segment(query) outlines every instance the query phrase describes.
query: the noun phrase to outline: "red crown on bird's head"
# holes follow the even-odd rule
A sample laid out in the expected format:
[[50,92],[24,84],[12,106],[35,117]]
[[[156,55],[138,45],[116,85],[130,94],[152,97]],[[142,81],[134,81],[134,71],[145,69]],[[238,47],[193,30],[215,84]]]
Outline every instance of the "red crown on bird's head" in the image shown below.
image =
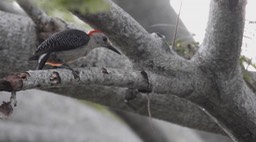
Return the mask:
[[95,29],[97,30],[93,30],[89,31],[88,35],[90,36],[94,34],[95,33],[102,33],[102,31]]

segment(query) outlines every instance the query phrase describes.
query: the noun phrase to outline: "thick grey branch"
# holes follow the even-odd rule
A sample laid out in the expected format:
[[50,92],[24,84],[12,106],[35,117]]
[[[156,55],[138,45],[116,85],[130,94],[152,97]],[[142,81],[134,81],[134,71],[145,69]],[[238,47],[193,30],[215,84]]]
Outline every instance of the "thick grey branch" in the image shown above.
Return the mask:
[[43,11],[34,4],[33,1],[29,0],[16,0],[17,2],[23,9],[27,14],[33,21],[36,24],[37,28],[38,33],[39,31],[39,36],[38,36],[40,43],[51,35],[56,32],[61,31],[68,28],[68,24],[62,20],[57,18],[50,17]]
[[199,50],[198,56],[196,56],[196,60],[202,64],[202,66],[207,66],[217,71],[221,71],[225,70],[225,72],[229,73],[235,69],[238,64],[238,60],[240,55],[243,34],[245,14],[245,10],[246,0],[233,0],[237,2],[229,0],[212,0],[211,2],[208,23],[205,36],[202,47]]
[[[202,110],[192,103],[184,99],[182,99],[170,94],[160,94],[150,93],[151,109],[152,117],[162,120],[188,127],[196,129],[215,133],[219,133],[224,134],[224,133],[216,123],[205,114]],[[147,98],[145,94],[139,93],[135,90],[123,88],[117,88],[97,86],[79,86],[75,87],[56,88],[50,89],[50,91],[63,94],[67,96],[90,101],[110,107],[113,109],[115,109],[128,112],[132,112],[146,116],[148,116],[147,103]],[[124,98],[128,95],[133,95],[137,95],[135,99],[128,102],[128,104],[124,103]]]
[[[126,106],[123,101],[127,92],[126,90],[120,92],[119,89],[111,88],[112,92],[106,93],[109,92],[105,90],[101,93],[100,89],[96,89],[97,91],[93,91],[92,86],[86,91],[84,91],[85,87],[78,88],[73,86],[80,85],[101,85],[114,86],[146,90],[148,87],[147,81],[143,77],[139,71],[116,69],[90,68],[79,69],[81,81],[77,82],[69,70],[52,70],[30,71],[27,73],[18,75],[24,82],[15,88],[26,89],[37,87],[48,88],[65,87],[61,89],[61,93],[65,92],[64,95],[70,95],[76,98],[80,98],[92,101],[119,109],[139,113],[147,116],[148,114],[146,105],[147,103],[147,98],[145,95],[141,94],[136,97],[136,101],[131,101],[132,109]],[[216,125],[199,109],[194,105],[184,100],[183,101],[171,95],[157,94],[150,94],[153,118],[154,117],[190,127],[217,133],[222,133]],[[160,76],[149,72],[148,74],[150,83],[153,87],[153,91],[157,93],[180,93],[180,94],[188,97],[192,90],[191,79],[187,79],[187,82],[179,78],[169,78],[165,76]],[[103,99],[102,93],[105,97],[109,99]],[[173,115],[174,113],[176,117],[169,117]],[[174,108],[179,108],[179,110],[173,109]],[[73,88],[65,88],[69,86]],[[88,92],[85,96],[84,92]],[[54,90],[50,90],[56,92],[55,88]],[[191,106],[188,109],[187,106]],[[200,118],[200,122],[198,125],[199,120]]]
[[251,91],[243,80],[241,70],[238,62],[240,53],[243,34],[245,9],[246,0],[212,0],[207,30],[203,45],[199,50],[193,61],[205,74],[205,78],[208,78],[211,82],[212,89],[209,90],[204,94],[202,96],[192,100],[195,103],[203,107],[223,129],[234,141],[244,142],[245,141],[256,141],[256,98],[255,94]]
[[61,87],[66,87],[72,85],[78,86],[85,85],[98,85],[131,88],[143,90],[150,90],[153,88],[154,93],[161,93],[166,94],[171,93],[175,94],[188,95],[193,91],[192,82],[188,81],[187,82],[181,81],[177,78],[169,78],[165,76],[161,76],[150,72],[147,73],[149,80],[146,79],[141,73],[141,71],[128,70],[120,69],[109,68],[93,67],[89,67],[87,68],[79,68],[75,69],[79,72],[80,81],[77,81],[70,70],[63,69],[51,70],[40,70],[34,71],[30,70],[25,73],[19,73],[15,75],[10,75],[5,78],[5,80],[10,81],[12,85],[17,82],[9,78],[13,76],[19,76],[22,81],[22,85],[17,86],[22,86],[22,90],[35,88],[38,87],[44,88]]
[[[15,87],[19,90],[22,89],[35,87],[39,87],[43,88],[48,87],[53,88],[49,91],[60,92],[65,95],[70,96],[75,98],[84,99],[102,104],[113,108],[118,109],[129,112],[133,112],[148,116],[147,99],[146,95],[137,92],[131,91],[135,89],[131,89],[111,88],[107,89],[99,86],[91,86],[75,87],[74,84],[79,85],[73,77],[70,71],[66,70],[58,70],[60,78],[66,78],[60,82],[59,81],[57,76],[54,80],[52,73],[53,70],[46,70],[42,71],[28,71],[29,74],[25,73],[19,74],[20,80],[23,80],[23,83],[19,83],[19,81],[15,80],[9,80],[13,82],[18,82]],[[218,133],[223,133],[215,123],[200,109],[190,102],[179,98],[169,94],[160,94],[150,93],[151,106],[151,110],[153,117],[171,122],[174,122],[181,125],[201,130]],[[110,78],[114,78],[113,69],[107,69],[109,74],[102,73],[100,68],[88,69],[87,74],[81,75],[79,77],[87,77],[88,80],[81,79],[83,83],[87,84],[94,81],[97,85],[111,85],[118,86],[117,83],[111,82]],[[147,83],[141,75],[140,72],[134,72],[130,76],[128,72],[124,78],[121,73],[116,71],[116,75],[121,78],[125,79],[126,77],[131,79],[127,85],[127,81],[123,81],[118,85],[122,87],[126,85],[129,87],[135,88],[137,83],[137,86],[142,86],[141,89],[147,88]],[[135,99],[124,104],[124,98],[128,95],[136,95]],[[62,82],[66,87],[59,88]],[[134,76],[138,76],[136,80],[134,80]],[[120,79],[113,79],[114,81],[118,81]],[[1,80],[0,85],[2,87]],[[100,77],[95,77],[98,75]],[[66,82],[68,80],[69,84]],[[143,85],[138,85],[140,83]],[[0,88],[1,90],[5,88]],[[66,73],[66,76],[63,75]],[[95,71],[95,75],[93,75]]]
[[182,76],[189,76],[191,72],[195,71],[193,65],[188,61],[180,57],[170,49],[168,45],[165,40],[160,37],[156,34],[150,34],[130,16],[124,11],[111,1],[107,1],[110,5],[109,11],[105,11],[102,13],[82,13],[76,10],[72,9],[70,10],[82,20],[94,27],[101,30],[108,35],[108,36],[122,51],[133,63],[135,69],[143,70],[147,69],[155,73],[167,74],[178,78]]
[[0,32],[1,30],[0,37],[0,44],[1,42],[0,51],[0,62],[1,60],[0,67],[1,69],[0,76],[2,76],[14,71],[18,72],[19,71],[24,71],[32,68],[33,64],[29,63],[28,60],[28,56],[30,56],[33,52],[33,51],[37,44],[37,36],[35,30],[35,26],[34,24],[29,18],[22,16],[12,14],[3,12],[0,11]]
[[[136,142],[142,142],[122,121],[118,121],[116,116],[110,113],[104,107],[95,107],[81,102],[81,101],[72,99],[68,97],[57,95],[56,94],[34,89],[32,90],[22,91],[18,93],[18,107],[15,108],[12,116],[5,121],[1,120],[0,125],[1,132],[0,135],[0,141],[3,142],[9,141],[16,142],[69,142],[101,142],[106,141],[110,142],[114,141],[123,142],[127,141]],[[0,92],[0,100],[7,100],[9,97],[9,93]],[[109,128],[107,132],[105,128]],[[125,139],[124,137],[129,137]]]
[[155,58],[170,51],[169,47],[166,45],[160,37],[156,38],[157,37],[150,34],[131,17],[114,3],[110,1],[106,1],[110,3],[110,10],[103,13],[95,13],[91,14],[89,13],[83,14],[73,9],[74,10],[70,10],[81,19],[89,24],[93,27],[104,31],[113,42],[120,47],[122,51],[128,58],[134,62],[140,62],[144,60],[147,60],[151,58]]
[[26,14],[22,9],[18,8],[14,5],[13,1],[3,0],[1,1],[0,2],[0,10],[3,11],[11,13],[14,13],[20,15],[26,15]]
[[[169,67],[172,71],[170,76],[161,76],[148,72],[150,78],[150,82],[153,87],[153,91],[166,94],[154,95],[149,94],[153,98],[151,102],[156,106],[160,106],[164,109],[153,110],[157,115],[166,113],[165,119],[171,117],[166,106],[170,106],[167,93],[178,93],[174,95],[179,95],[183,94],[189,100],[205,108],[216,121],[234,140],[241,141],[251,141],[255,140],[255,126],[256,113],[254,109],[256,100],[254,95],[245,84],[242,78],[241,73],[235,63],[240,43],[240,38],[235,38],[238,42],[232,43],[235,53],[234,55],[226,56],[230,60],[221,59],[221,54],[226,54],[227,49],[231,52],[229,46],[224,48],[222,44],[226,45],[226,41],[235,42],[225,36],[226,32],[218,30],[215,26],[223,20],[227,20],[215,9],[222,11],[227,16],[224,12],[231,14],[231,21],[233,19],[234,26],[239,28],[236,18],[243,20],[238,11],[242,12],[242,7],[239,0],[238,6],[230,1],[230,6],[227,1],[221,0],[215,0],[212,5],[214,10],[217,14],[212,14],[212,17],[216,16],[218,22],[211,25],[217,29],[212,29],[209,25],[208,33],[213,34],[214,43],[209,42],[206,47],[201,49],[194,61],[188,62],[175,56],[167,58],[167,54],[159,54],[167,50],[162,47],[163,43],[161,38],[150,35],[141,29],[145,36],[140,33],[141,27],[137,26],[137,22],[131,22],[134,24],[121,24],[116,16],[119,14],[119,18],[126,14],[122,12],[118,13],[117,7],[113,9],[105,14],[99,14],[85,15],[85,19],[88,18],[98,27],[102,26],[102,30],[118,40],[115,42],[120,45],[125,44],[121,48],[130,58],[134,57],[134,61],[139,62],[140,56],[137,52],[144,52],[149,55],[143,55],[142,62],[147,62],[145,66],[152,64],[152,66],[161,70],[170,74],[168,69],[160,67]],[[91,80],[85,80],[93,78],[85,75],[93,75],[95,84],[113,86],[112,82],[116,86],[143,89],[148,89],[147,83],[139,71],[134,71],[120,72],[115,69],[90,68],[85,74],[82,70],[80,75],[85,77],[84,83],[94,84]],[[65,84],[62,86],[67,86],[67,81],[77,85],[78,83],[74,80],[70,71],[64,70],[55,70],[59,74],[55,73],[51,77],[53,69],[46,71],[37,71],[43,74],[48,76],[42,76],[45,80],[38,78],[38,82],[33,83],[47,87],[52,87],[60,81]],[[116,21],[105,23],[100,20],[95,20],[95,18],[105,18],[113,16],[119,25],[115,25]],[[127,75],[132,78],[122,82],[121,76]],[[27,81],[31,78],[35,77],[36,71],[30,71],[30,76]],[[224,65],[227,61],[233,70],[230,69]],[[146,96],[141,95],[140,97],[145,99],[137,99],[145,101]],[[65,79],[58,80],[58,74]],[[218,67],[218,62],[225,62]],[[239,29],[237,34],[241,34],[241,29]],[[135,105],[140,107],[141,102]],[[205,42],[209,40],[210,42],[212,38],[208,38]],[[115,31],[116,26],[120,31]],[[209,59],[206,57],[210,52]],[[216,39],[219,36],[224,38]],[[131,40],[130,39],[138,40],[138,42]],[[139,113],[141,109],[136,109]],[[233,11],[233,17],[230,11]],[[31,86],[35,88],[40,86]],[[197,69],[198,62],[200,65]],[[92,69],[95,74],[91,73]],[[184,88],[180,87],[184,84]],[[231,28],[232,23],[229,23]],[[128,39],[121,39],[119,38],[127,38]],[[47,83],[52,83],[51,86]],[[191,92],[194,95],[190,96]],[[164,100],[160,101],[161,97]],[[212,47],[211,44],[216,46]],[[110,18],[106,20],[112,20]],[[133,36],[128,38],[127,36]],[[134,51],[135,55],[132,54]],[[155,47],[160,47],[159,49]],[[162,66],[158,64],[163,64]],[[145,105],[143,105],[145,110]]]
[[31,0],[16,0],[17,2],[23,9],[28,15],[35,23],[36,24],[43,23],[47,23],[49,21],[49,17],[46,15],[47,14],[35,6],[35,4],[33,4]]
[[[129,113],[120,111],[113,111],[119,116],[124,120],[125,120],[128,125],[132,128],[135,133],[145,141],[148,142],[155,142],[159,141],[164,142],[169,142],[169,141],[166,135],[165,136],[162,130],[157,127],[155,127],[156,122],[152,119],[151,119],[134,114]],[[150,135],[147,135],[148,132]]]

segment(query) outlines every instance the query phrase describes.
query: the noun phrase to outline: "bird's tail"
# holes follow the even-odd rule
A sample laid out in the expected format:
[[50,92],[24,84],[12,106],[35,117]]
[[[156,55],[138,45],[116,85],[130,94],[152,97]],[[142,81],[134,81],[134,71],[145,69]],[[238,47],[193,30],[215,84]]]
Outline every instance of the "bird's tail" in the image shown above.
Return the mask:
[[41,70],[44,66],[50,55],[50,53],[46,53],[44,54],[40,56],[39,56],[38,60],[38,64],[37,65],[36,70]]

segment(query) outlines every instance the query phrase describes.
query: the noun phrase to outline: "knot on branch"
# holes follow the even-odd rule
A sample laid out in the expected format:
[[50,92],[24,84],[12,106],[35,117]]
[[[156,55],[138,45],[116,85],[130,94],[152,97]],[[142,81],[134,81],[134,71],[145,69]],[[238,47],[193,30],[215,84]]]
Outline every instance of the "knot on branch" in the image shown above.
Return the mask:
[[23,85],[23,80],[27,78],[28,75],[29,77],[29,74],[27,73],[17,73],[15,74],[9,75],[5,77],[2,79],[0,79],[0,91],[9,91],[7,92],[17,91],[21,90],[21,89]]
[[152,88],[152,84],[150,84],[149,78],[146,72],[145,71],[141,71],[141,74],[144,79],[145,79],[147,84],[147,88],[145,89],[138,89],[139,92],[144,93],[151,93],[153,89]]
[[12,114],[13,110],[13,106],[15,106],[17,105],[16,96],[16,91],[18,91],[22,89],[23,84],[23,80],[26,80],[29,75],[28,73],[17,73],[15,74],[9,75],[0,80],[0,91],[5,91],[12,92],[11,94],[10,101],[6,102],[3,102],[0,106],[0,119],[6,119]]

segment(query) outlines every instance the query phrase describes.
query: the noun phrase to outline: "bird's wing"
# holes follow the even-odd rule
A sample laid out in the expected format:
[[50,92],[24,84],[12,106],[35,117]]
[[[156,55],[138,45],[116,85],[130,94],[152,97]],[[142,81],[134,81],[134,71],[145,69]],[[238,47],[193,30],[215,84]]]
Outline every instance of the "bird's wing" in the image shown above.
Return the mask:
[[35,52],[31,58],[30,56],[30,60],[33,60],[38,59],[39,56],[46,53],[62,51],[67,50],[78,48],[85,45],[89,42],[90,38],[90,36],[86,33],[80,30],[73,29],[70,29],[57,33],[50,37],[40,44]]

